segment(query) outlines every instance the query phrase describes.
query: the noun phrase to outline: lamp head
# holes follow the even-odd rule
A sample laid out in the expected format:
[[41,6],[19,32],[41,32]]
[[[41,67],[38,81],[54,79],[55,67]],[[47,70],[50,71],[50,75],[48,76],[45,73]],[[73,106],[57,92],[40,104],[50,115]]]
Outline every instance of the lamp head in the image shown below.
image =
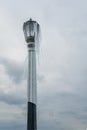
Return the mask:
[[36,49],[38,47],[40,35],[39,36],[40,32],[40,28],[39,24],[35,21],[34,21],[30,18],[31,19],[23,24],[23,28],[25,39],[28,44],[28,47],[34,47],[35,45]]
[[24,23],[23,28],[25,39],[27,43],[31,42],[35,42],[35,35],[37,34],[35,34],[37,30],[36,30],[35,26],[36,28],[36,24],[39,25],[36,21],[33,21],[30,17],[30,20]]

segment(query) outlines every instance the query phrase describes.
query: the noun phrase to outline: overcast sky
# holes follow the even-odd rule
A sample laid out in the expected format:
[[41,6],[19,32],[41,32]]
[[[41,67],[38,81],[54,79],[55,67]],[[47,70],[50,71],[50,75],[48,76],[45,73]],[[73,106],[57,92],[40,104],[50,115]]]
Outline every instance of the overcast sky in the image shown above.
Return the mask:
[[27,74],[27,46],[25,42],[23,31],[23,23],[31,18],[35,20],[40,24],[41,28],[41,43],[40,48],[39,63],[37,63],[37,78],[38,106],[38,130],[85,130],[87,126],[87,0],[0,0],[0,130],[26,130],[26,121],[27,117],[26,113],[27,109]]

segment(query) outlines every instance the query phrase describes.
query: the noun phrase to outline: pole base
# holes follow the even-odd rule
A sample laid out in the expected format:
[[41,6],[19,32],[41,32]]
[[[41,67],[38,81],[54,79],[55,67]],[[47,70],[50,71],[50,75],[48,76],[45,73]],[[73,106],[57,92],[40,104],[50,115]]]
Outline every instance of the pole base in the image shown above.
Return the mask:
[[37,130],[37,126],[36,115],[36,104],[29,102],[28,101],[28,106],[27,119],[27,130]]

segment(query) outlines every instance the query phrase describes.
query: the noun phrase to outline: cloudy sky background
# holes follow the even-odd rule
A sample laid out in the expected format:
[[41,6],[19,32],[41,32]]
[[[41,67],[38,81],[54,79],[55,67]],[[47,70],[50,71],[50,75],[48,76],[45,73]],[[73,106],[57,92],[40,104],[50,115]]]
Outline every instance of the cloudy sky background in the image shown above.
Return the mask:
[[31,17],[40,23],[41,27],[42,43],[41,41],[40,50],[39,63],[37,64],[38,86],[37,84],[38,94],[38,130],[85,130],[87,126],[87,57],[86,59],[87,53],[87,1],[85,0],[40,0],[0,0],[0,130],[26,130],[26,115],[27,107],[26,109],[27,101],[27,79],[26,81],[27,75],[27,49],[22,29],[23,23]]

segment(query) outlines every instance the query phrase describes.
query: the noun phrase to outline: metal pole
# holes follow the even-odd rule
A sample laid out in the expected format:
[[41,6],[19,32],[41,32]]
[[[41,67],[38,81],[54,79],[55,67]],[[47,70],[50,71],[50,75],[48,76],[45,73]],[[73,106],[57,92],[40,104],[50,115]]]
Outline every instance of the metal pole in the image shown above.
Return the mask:
[[36,112],[37,114],[36,109],[37,94],[37,90],[36,75],[36,54],[37,46],[39,43],[40,25],[39,27],[39,24],[35,21],[34,21],[31,19],[23,24],[23,28],[25,39],[27,43],[28,47],[28,78],[27,82],[28,80],[27,86],[28,92],[27,96],[28,94],[27,108],[28,106],[27,111],[27,130],[37,130],[37,119],[36,115],[37,117]]
[[37,126],[36,113],[36,99],[37,101],[36,97],[37,99],[36,92],[36,85],[37,87],[36,82],[36,58],[35,43],[33,42],[29,42],[28,51],[28,81],[27,85],[29,86],[27,86],[28,92],[27,96],[28,94],[28,103],[27,108],[28,106],[27,113],[27,130],[37,130]]

